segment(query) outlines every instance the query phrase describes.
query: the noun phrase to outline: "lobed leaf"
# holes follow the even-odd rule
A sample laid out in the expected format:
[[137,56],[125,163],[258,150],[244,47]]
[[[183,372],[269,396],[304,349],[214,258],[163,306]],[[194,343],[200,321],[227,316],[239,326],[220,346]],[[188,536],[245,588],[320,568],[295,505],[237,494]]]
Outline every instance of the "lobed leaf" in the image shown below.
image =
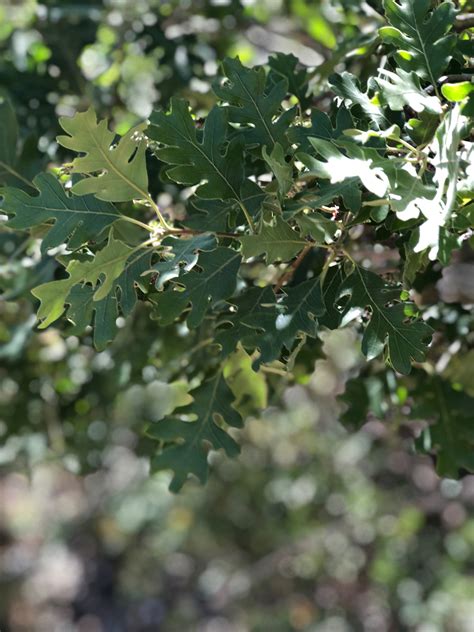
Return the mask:
[[[204,252],[199,256],[198,263],[192,270],[180,277],[178,283],[160,293],[155,301],[157,317],[162,324],[169,324],[176,320],[190,305],[190,311],[187,317],[188,326],[194,328],[198,326],[204,318],[208,309],[218,301],[228,299],[235,290],[241,257],[237,252],[229,248],[219,247],[209,252]],[[200,268],[197,272],[196,267]]]
[[40,174],[32,181],[40,194],[33,196],[17,188],[7,187],[3,192],[4,197],[3,210],[9,215],[13,215],[8,224],[11,228],[20,229],[29,229],[36,226],[53,221],[53,225],[49,227],[43,237],[41,247],[42,252],[67,242],[70,250],[75,249],[100,235],[104,229],[109,228],[120,216],[116,208],[108,202],[101,202],[91,195],[80,196],[68,195],[64,190],[60,182],[51,174]]
[[267,263],[272,263],[278,260],[287,261],[293,258],[307,243],[300,234],[291,228],[287,222],[277,217],[274,224],[263,223],[260,233],[256,235],[247,235],[239,238],[242,244],[242,251],[245,258],[254,257],[265,253]]
[[100,200],[115,202],[129,201],[135,198],[147,198],[148,178],[145,160],[146,140],[142,133],[147,124],[142,124],[132,129],[116,143],[116,135],[108,129],[106,119],[98,122],[95,111],[91,108],[84,113],[77,112],[73,117],[61,117],[59,123],[67,135],[57,136],[58,143],[67,148],[86,155],[73,159],[71,172],[90,175],[72,186],[72,192],[77,195],[95,194]]
[[394,45],[396,49],[395,58],[400,67],[407,72],[414,71],[417,75],[435,85],[437,80],[445,70],[450,60],[456,40],[456,36],[447,34],[451,29],[454,23],[456,12],[454,5],[450,2],[443,2],[432,11],[432,0],[384,0],[385,13],[390,26],[383,27],[378,31],[384,41]]
[[294,108],[282,112],[282,102],[288,92],[288,80],[284,77],[275,83],[270,82],[263,67],[245,68],[238,58],[223,60],[222,67],[225,78],[223,83],[215,82],[212,89],[219,99],[228,104],[223,107],[228,113],[229,121],[243,126],[246,145],[266,146],[270,152],[276,143],[280,144],[285,151],[288,147],[288,139],[286,133],[296,113]]
[[195,421],[184,421],[178,418],[168,418],[149,426],[146,432],[149,436],[164,443],[163,450],[151,460],[153,471],[164,470],[173,470],[173,477],[170,484],[170,491],[178,492],[191,474],[195,475],[203,484],[208,480],[208,445],[214,450],[223,449],[228,457],[235,457],[240,451],[239,446],[218,423],[224,422],[229,426],[239,428],[243,425],[241,416],[233,406],[235,398],[225,381],[221,370],[190,393],[194,399],[192,403],[178,410],[179,414],[196,416]]
[[339,289],[339,297],[349,296],[345,310],[346,314],[351,308],[370,309],[369,322],[365,329],[362,344],[362,350],[368,359],[376,358],[385,348],[387,359],[396,371],[403,374],[408,374],[411,369],[411,361],[423,362],[426,356],[427,348],[426,340],[431,337],[432,329],[424,322],[407,316],[406,310],[407,305],[400,301],[400,289],[393,285],[387,283],[376,274],[359,266],[355,266],[353,273],[346,278]]

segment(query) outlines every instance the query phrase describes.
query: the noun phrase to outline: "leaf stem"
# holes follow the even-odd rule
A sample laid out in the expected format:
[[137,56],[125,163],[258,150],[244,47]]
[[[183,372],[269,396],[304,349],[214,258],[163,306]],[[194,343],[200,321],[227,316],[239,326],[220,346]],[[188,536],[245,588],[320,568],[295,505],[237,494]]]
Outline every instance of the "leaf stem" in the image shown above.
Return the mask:
[[[149,193],[146,193],[145,198],[148,202],[155,212],[160,223],[166,230],[170,230],[172,228],[167,222],[161,212],[158,206],[154,201]],[[143,195],[145,192],[142,191]]]
[[323,286],[327,273],[331,264],[337,257],[337,251],[333,250],[329,255],[326,260],[320,275],[320,283],[321,287]]
[[238,203],[241,209],[252,232],[254,233],[256,232],[255,225],[252,218],[249,213],[245,206],[241,200],[237,200]]
[[172,227],[166,231],[164,235],[171,235],[175,234],[178,235],[182,234],[199,235],[207,233],[215,234],[216,236],[226,238],[232,238],[237,239],[243,236],[242,234],[236,233],[232,233],[213,231],[210,230],[202,231],[194,229],[180,228],[176,228]]
[[153,228],[149,225],[134,218],[126,215],[119,215],[119,217],[118,218],[138,226],[149,232],[153,232]]

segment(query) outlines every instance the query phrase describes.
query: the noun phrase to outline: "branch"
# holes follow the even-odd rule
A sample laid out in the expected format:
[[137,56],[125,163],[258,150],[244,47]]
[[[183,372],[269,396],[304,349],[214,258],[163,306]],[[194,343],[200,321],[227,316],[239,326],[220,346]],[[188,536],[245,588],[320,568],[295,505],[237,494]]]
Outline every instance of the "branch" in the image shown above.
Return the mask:
[[312,242],[306,245],[301,251],[296,259],[295,259],[287,270],[280,278],[276,284],[274,289],[275,295],[280,291],[284,284],[288,282],[294,275],[296,271],[315,244],[316,243]]
[[466,13],[457,16],[455,22],[454,29],[459,32],[470,28],[474,28],[474,13]]

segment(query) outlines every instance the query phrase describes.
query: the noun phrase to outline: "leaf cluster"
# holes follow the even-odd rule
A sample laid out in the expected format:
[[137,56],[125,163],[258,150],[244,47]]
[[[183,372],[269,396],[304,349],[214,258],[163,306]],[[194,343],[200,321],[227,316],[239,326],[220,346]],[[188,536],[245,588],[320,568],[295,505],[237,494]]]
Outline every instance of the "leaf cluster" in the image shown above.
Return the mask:
[[[386,25],[379,31],[380,45],[389,53],[389,63],[364,85],[348,71],[328,80],[336,98],[330,111],[321,111],[309,86],[310,73],[291,55],[275,54],[266,66],[245,67],[238,58],[225,60],[213,85],[214,104],[203,119],[196,116],[187,101],[173,97],[167,110],[155,110],[148,119],[120,136],[91,109],[59,120],[65,133],[56,139],[73,157],[56,173],[41,173],[27,190],[10,184],[1,191],[9,229],[40,235],[43,257],[54,255],[59,263],[57,278],[32,289],[39,301],[38,324],[42,329],[62,319],[75,336],[92,329],[95,346],[101,349],[116,336],[118,319],[129,319],[138,303],[144,303],[158,328],[174,325],[205,335],[208,364],[187,377],[197,387],[190,391],[191,403],[147,427],[147,436],[157,442],[153,468],[174,470],[172,489],[177,491],[191,473],[203,481],[207,478],[207,450],[223,448],[230,457],[239,452],[231,430],[243,425],[238,403],[245,400],[248,380],[234,381],[241,390],[235,393],[226,381],[226,366],[240,364],[242,370],[279,375],[284,383],[295,379],[294,366],[303,347],[316,348],[320,331],[353,325],[361,332],[361,349],[367,359],[400,375],[409,375],[413,363],[429,363],[429,345],[433,330],[410,297],[419,266],[448,264],[452,252],[472,236],[472,92],[457,83],[445,90],[441,76],[454,66],[468,66],[464,37],[454,33],[455,7],[447,1],[432,9],[429,0],[385,0]],[[183,189],[187,200],[185,216],[165,215],[150,190],[147,160],[157,162],[163,182]],[[4,164],[14,165],[12,111],[0,109]],[[394,247],[399,253],[371,266],[364,253],[377,247],[384,254]],[[442,435],[437,434],[441,455],[450,454]],[[396,267],[394,278],[385,278],[389,267]]]

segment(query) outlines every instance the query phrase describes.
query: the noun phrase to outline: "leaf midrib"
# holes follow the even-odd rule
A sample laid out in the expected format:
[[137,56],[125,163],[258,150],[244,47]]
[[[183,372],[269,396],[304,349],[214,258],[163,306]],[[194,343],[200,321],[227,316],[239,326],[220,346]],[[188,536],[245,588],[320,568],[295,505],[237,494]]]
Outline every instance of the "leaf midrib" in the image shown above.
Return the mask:
[[393,324],[386,316],[383,309],[381,309],[379,305],[372,296],[365,282],[360,270],[359,266],[356,266],[356,269],[359,276],[362,284],[366,293],[370,300],[371,305],[375,307],[377,311],[388,324],[390,328],[394,333],[396,335],[398,335],[411,347],[418,350],[423,350],[422,348],[420,349],[411,341],[402,334]]

